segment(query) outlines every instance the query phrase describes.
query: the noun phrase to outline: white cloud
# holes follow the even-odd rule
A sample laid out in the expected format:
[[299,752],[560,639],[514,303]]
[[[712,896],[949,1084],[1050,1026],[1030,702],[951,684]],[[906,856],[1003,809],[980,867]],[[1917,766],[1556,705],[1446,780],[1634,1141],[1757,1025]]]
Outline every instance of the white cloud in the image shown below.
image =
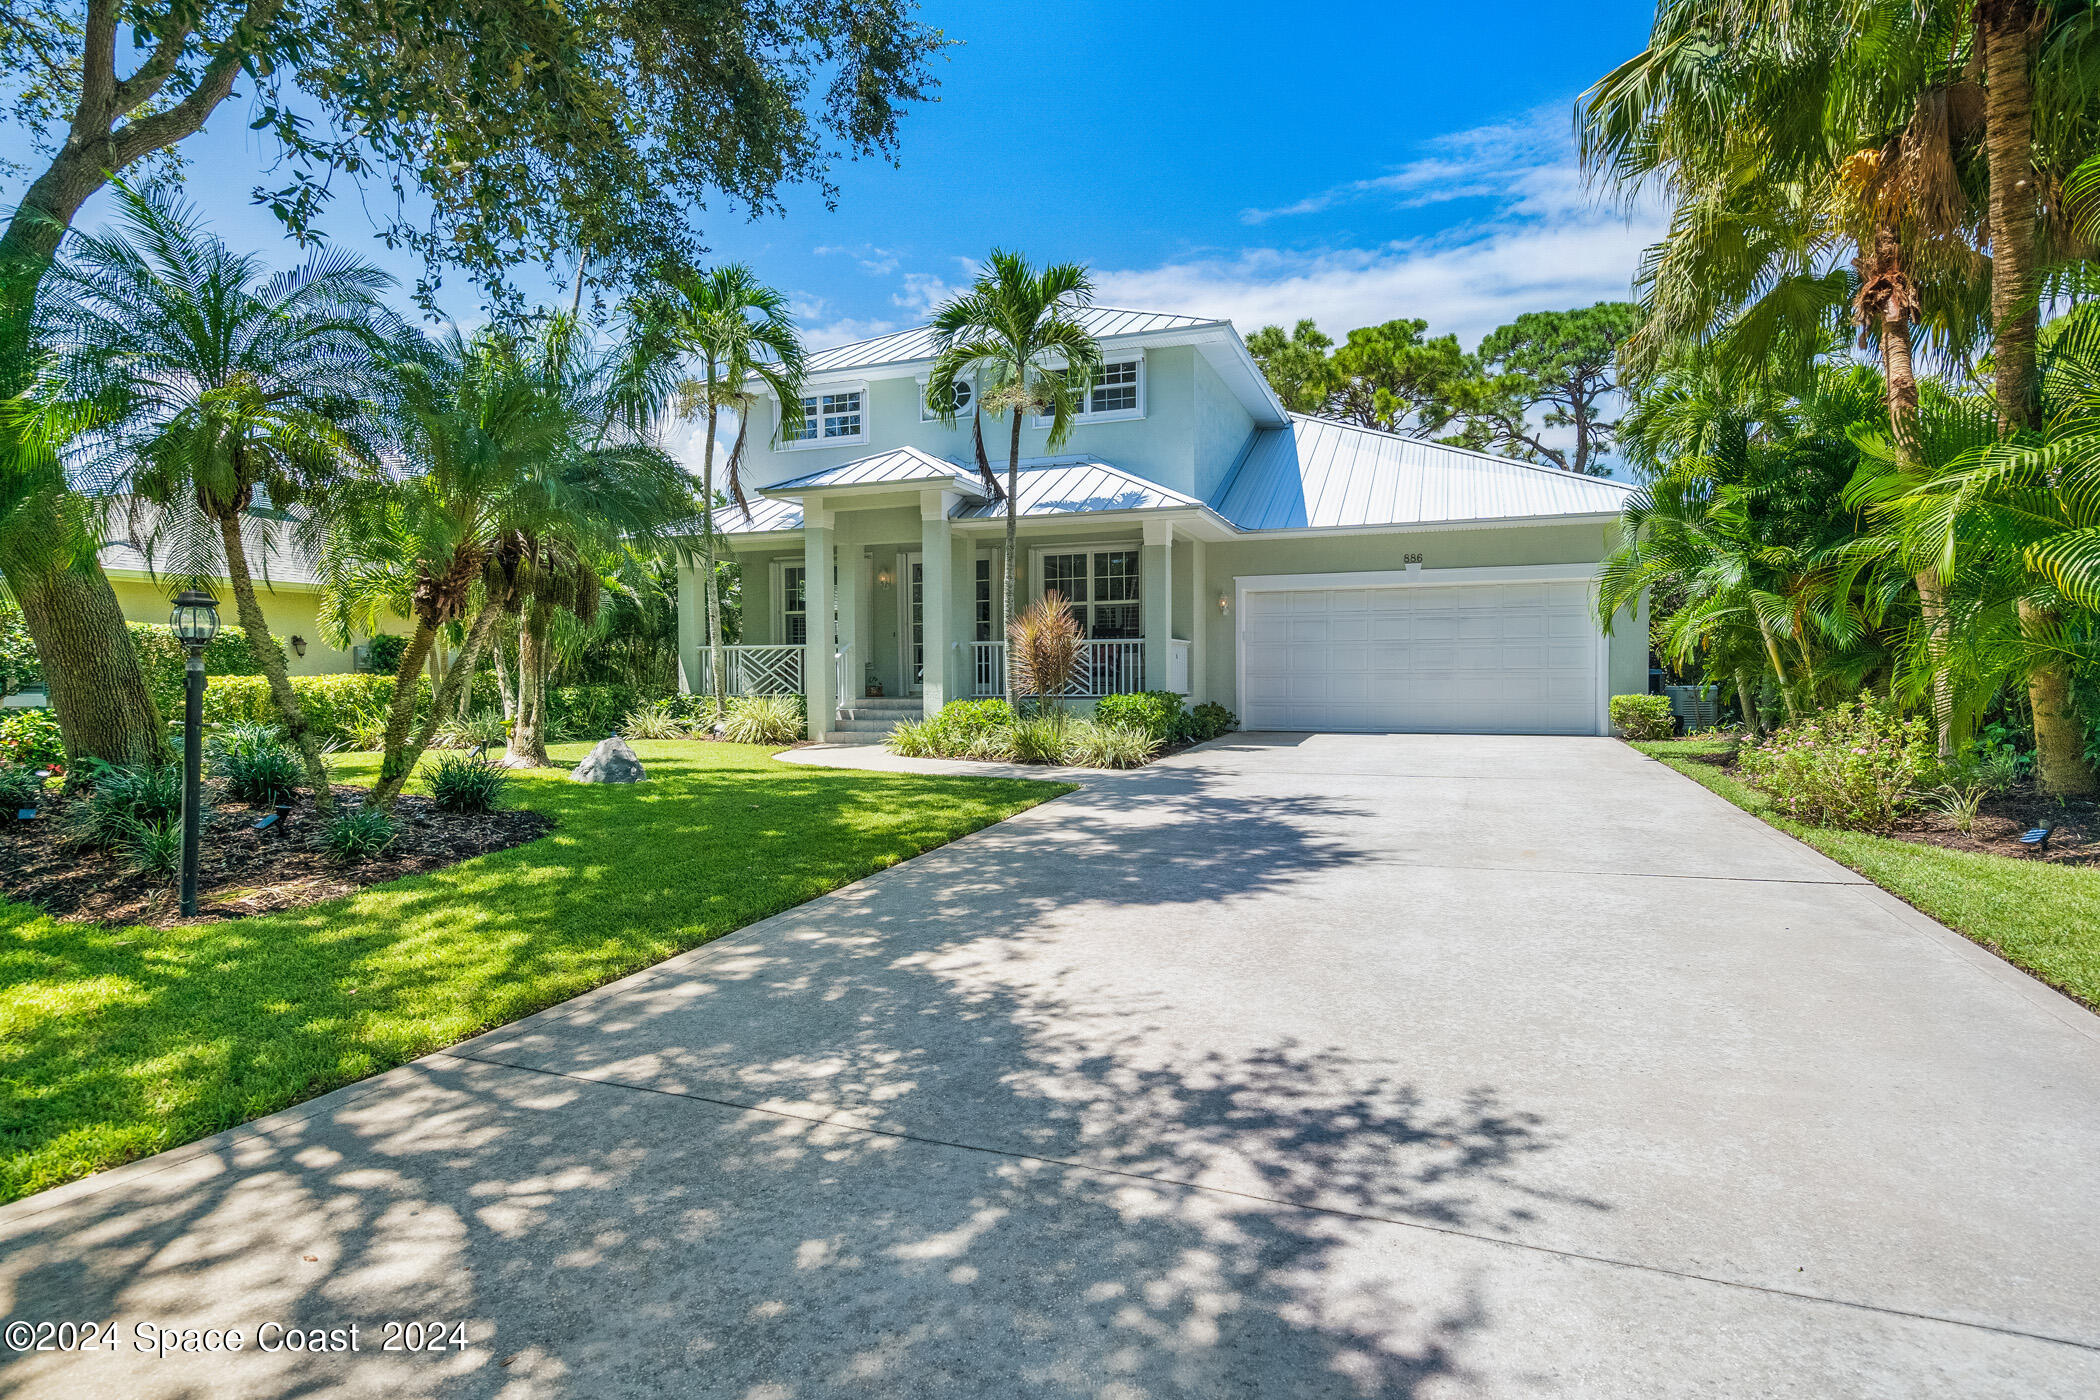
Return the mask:
[[819,350],[887,334],[900,328],[898,322],[891,320],[844,317],[836,320],[804,327],[802,331],[803,344],[807,350]]
[[892,303],[922,319],[929,317],[939,305],[954,296],[962,288],[936,275],[921,273],[906,273],[903,277],[904,288],[892,295]]
[[838,245],[819,246],[812,249],[813,254],[820,256],[850,255],[866,273],[876,276],[886,276],[894,272],[899,265],[899,257],[894,251],[865,244],[855,248]]
[[1231,319],[1244,335],[1267,323],[1288,326],[1308,316],[1339,341],[1350,329],[1404,316],[1428,320],[1432,334],[1455,333],[1469,349],[1482,335],[1525,311],[1569,308],[1627,296],[1639,253],[1660,231],[1652,219],[1594,215],[1564,222],[1521,223],[1480,228],[1454,238],[1389,244],[1372,250],[1332,249],[1305,252],[1260,248],[1224,256],[1176,261],[1151,268],[1097,272],[1097,287],[1103,303]]

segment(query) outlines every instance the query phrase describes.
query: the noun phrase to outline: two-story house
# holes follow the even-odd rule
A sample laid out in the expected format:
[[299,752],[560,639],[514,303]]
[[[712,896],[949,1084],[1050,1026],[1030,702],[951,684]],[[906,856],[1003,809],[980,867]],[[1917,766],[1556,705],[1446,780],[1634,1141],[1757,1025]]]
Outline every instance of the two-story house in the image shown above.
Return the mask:
[[[1645,620],[1628,619],[1607,638],[1595,617],[1595,579],[1628,487],[1591,478],[1285,411],[1229,321],[1093,307],[1083,317],[1104,348],[1104,367],[1070,438],[1051,455],[1047,420],[1024,422],[1017,563],[1029,597],[1053,588],[1069,600],[1087,639],[1084,696],[1157,688],[1227,705],[1246,729],[1604,734],[1608,694],[1646,689]],[[752,415],[744,473],[752,504],[723,527],[743,567],[744,638],[729,667],[740,693],[803,692],[815,734],[868,731],[865,696],[880,688],[883,716],[1002,691],[1004,502],[989,496],[973,466],[968,413],[946,428],[926,400],[933,337],[922,327],[813,354],[799,403],[760,399]],[[695,577],[681,575],[682,662],[696,689],[705,672]],[[985,443],[1003,482],[1009,427],[988,420]]]

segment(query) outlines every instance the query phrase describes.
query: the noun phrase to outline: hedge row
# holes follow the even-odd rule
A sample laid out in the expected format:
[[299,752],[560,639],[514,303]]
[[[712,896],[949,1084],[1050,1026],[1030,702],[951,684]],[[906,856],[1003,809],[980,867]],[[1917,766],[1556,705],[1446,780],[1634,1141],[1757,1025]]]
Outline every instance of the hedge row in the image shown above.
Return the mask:
[[[186,652],[167,624],[127,622],[132,644],[140,660],[149,689],[162,716],[173,719],[182,714]],[[204,650],[203,661],[208,677],[259,676],[262,672],[242,628],[231,626],[221,628]]]
[[[357,728],[382,718],[394,695],[392,676],[368,674],[333,674],[290,678],[311,726],[320,738],[352,741]],[[630,709],[658,698],[627,685],[550,687],[547,702],[550,739],[602,737],[614,732]],[[275,723],[277,719],[264,676],[213,675],[208,678],[204,709],[207,724],[230,722]],[[494,675],[484,672],[474,678],[471,711],[496,710],[500,703]],[[433,690],[427,675],[418,675],[417,715],[428,716]]]

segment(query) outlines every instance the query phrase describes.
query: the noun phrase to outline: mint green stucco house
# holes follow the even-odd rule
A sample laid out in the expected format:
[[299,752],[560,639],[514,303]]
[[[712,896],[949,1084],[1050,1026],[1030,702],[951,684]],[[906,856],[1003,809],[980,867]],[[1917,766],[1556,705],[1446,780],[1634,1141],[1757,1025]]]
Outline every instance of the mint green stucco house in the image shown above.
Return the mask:
[[[1595,576],[1628,489],[1619,484],[1286,412],[1229,322],[1094,307],[1084,314],[1103,346],[1105,368],[1070,439],[1050,455],[1046,422],[1024,423],[1018,559],[1030,596],[1054,587],[1072,601],[1088,640],[1084,695],[1163,688],[1233,708],[1245,729],[1605,734],[1607,695],[1646,689],[1646,627],[1630,618],[1607,638],[1594,617]],[[724,526],[744,572],[744,639],[727,660],[733,688],[746,693],[803,692],[816,733],[874,735],[900,714],[1002,689],[1004,502],[990,498],[973,467],[967,420],[945,428],[925,404],[932,336],[922,327],[814,354],[800,403],[757,401],[744,472],[752,503]],[[681,574],[682,662],[688,678],[705,675],[695,575]],[[985,431],[1003,479],[1007,428]]]

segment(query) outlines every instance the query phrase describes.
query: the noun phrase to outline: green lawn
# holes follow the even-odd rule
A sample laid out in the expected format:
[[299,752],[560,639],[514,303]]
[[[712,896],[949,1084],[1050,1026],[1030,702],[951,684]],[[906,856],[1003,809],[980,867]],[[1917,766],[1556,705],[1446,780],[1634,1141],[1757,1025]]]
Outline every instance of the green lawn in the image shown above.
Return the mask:
[[1726,753],[1733,745],[1728,741],[1682,740],[1634,745],[1730,801],[1867,877],[1913,906],[2093,1008],[2100,1011],[2100,870],[1936,848],[1865,833],[1804,826],[1775,814],[1763,795],[1718,767],[1689,759],[1688,755]]
[[[563,768],[520,776],[512,800],[556,817],[560,825],[543,840],[303,910],[169,931],[63,922],[0,899],[0,1202],[217,1132],[456,1042],[703,943],[1072,789],[1031,781],[910,776],[783,766],[764,748],[718,744],[637,742],[651,779],[638,787],[572,785]],[[377,757],[351,754],[338,767],[348,781],[369,779]],[[556,746],[555,761],[572,766],[587,745]]]

